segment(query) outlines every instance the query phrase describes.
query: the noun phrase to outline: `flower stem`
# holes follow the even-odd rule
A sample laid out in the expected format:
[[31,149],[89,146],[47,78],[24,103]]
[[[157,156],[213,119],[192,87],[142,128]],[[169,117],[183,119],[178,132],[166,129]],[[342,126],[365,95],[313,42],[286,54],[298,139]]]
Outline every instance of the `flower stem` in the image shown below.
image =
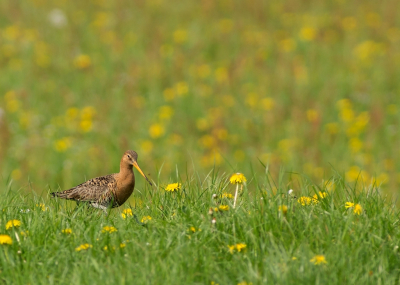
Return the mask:
[[239,184],[237,182],[236,187],[236,191],[235,192],[234,203],[233,208],[235,208],[237,199],[238,191]]

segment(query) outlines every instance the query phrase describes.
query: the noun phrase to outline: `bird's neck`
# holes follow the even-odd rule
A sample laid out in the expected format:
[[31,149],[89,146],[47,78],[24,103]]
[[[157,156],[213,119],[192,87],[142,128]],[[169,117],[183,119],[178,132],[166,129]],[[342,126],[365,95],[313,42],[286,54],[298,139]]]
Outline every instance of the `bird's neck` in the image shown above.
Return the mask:
[[133,166],[124,162],[121,161],[120,166],[120,171],[119,173],[121,178],[131,176],[133,173]]
[[118,204],[121,205],[129,198],[133,191],[135,183],[134,173],[133,172],[132,165],[131,165],[121,162],[120,167],[120,171],[117,175],[117,180],[118,188],[119,190],[115,193]]

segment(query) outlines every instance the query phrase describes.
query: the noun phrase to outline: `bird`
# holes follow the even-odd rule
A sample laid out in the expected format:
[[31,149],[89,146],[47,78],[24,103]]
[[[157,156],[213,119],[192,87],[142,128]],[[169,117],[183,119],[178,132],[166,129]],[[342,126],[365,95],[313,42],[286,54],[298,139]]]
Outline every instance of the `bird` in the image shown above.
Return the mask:
[[120,172],[91,179],[70,189],[58,192],[52,192],[50,196],[70,200],[75,200],[78,204],[81,202],[86,202],[91,206],[105,211],[109,208],[115,208],[123,205],[133,192],[135,184],[135,178],[133,170],[134,166],[138,171],[149,183],[152,186],[150,181],[140,168],[137,162],[138,158],[138,154],[134,151],[128,149],[123,155],[120,162]]

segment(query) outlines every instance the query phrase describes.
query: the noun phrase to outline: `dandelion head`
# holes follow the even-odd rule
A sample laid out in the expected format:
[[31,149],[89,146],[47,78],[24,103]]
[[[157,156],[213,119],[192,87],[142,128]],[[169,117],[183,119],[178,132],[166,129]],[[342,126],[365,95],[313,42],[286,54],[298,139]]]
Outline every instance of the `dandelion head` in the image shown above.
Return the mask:
[[79,251],[86,250],[93,247],[91,244],[86,243],[79,246],[80,247],[75,248],[75,251]]
[[326,264],[327,264],[327,262],[324,255],[317,255],[313,257],[310,261],[311,262],[315,264],[315,265]]
[[176,192],[181,189],[181,183],[171,183],[173,184],[168,184],[166,188],[165,187],[165,191],[170,192]]
[[67,235],[72,233],[72,229],[68,228],[64,229],[61,231],[62,233]]
[[103,226],[102,233],[110,233],[117,232],[117,229],[115,227],[111,226],[105,226],[104,228]]
[[233,184],[242,184],[242,183],[247,181],[246,177],[241,173],[237,173],[233,174],[230,178],[230,183]]
[[279,206],[278,210],[281,211],[285,216],[287,214],[288,208],[286,205],[283,205]]
[[133,216],[132,210],[129,208],[128,209],[124,209],[122,213],[121,212],[121,216],[124,220],[125,219],[130,216]]
[[217,208],[221,211],[228,211],[229,210],[229,206],[227,205],[221,205]]
[[354,207],[355,204],[351,202],[347,202],[346,201],[345,206],[346,209]]
[[359,204],[355,204],[353,211],[354,214],[361,215],[361,214],[363,210],[362,206]]
[[233,199],[234,197],[232,194],[228,193],[223,193],[222,196],[222,198],[226,198]]
[[152,217],[150,216],[146,216],[142,217],[141,221],[142,223],[146,223],[150,221],[151,219],[152,221]]
[[11,220],[6,223],[6,230],[7,230],[11,228],[16,227],[16,228],[21,226],[21,221],[17,220],[13,219],[15,220]]
[[12,240],[10,236],[9,235],[5,235],[3,234],[1,235],[0,236],[0,244],[5,244],[12,245]]
[[302,206],[306,206],[311,204],[312,200],[311,198],[306,196],[303,196],[298,199],[298,204],[299,202]]

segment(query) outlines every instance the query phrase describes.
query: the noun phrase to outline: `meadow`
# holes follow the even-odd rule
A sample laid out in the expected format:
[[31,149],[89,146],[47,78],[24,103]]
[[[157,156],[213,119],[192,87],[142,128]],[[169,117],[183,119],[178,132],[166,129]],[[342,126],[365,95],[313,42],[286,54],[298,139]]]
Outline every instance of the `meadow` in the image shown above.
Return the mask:
[[[13,244],[0,245],[1,277],[5,283],[60,283],[71,281],[85,283],[96,280],[142,283],[175,283],[224,284],[273,282],[278,284],[303,283],[398,283],[397,260],[397,200],[400,183],[400,80],[400,2],[392,0],[352,2],[336,1],[209,1],[122,0],[60,1],[40,0],[18,1],[0,1],[0,182],[1,208],[0,233],[8,236]],[[90,178],[117,172],[122,154],[129,149],[137,151],[141,168],[156,185],[151,188],[139,175],[134,193],[127,204],[107,215],[84,208],[74,209],[73,203],[49,199],[48,192],[70,188]],[[248,177],[236,208],[228,194],[233,195],[236,186],[228,184],[230,176],[238,171]],[[181,189],[173,193],[164,190],[172,183],[181,183]],[[18,220],[21,225],[6,229],[7,222]],[[209,216],[208,211],[222,206],[229,207]],[[105,226],[115,227],[117,232],[101,233]],[[133,215],[123,219],[120,214],[130,208]],[[324,256],[320,265],[310,261],[316,256]],[[228,248],[238,244],[247,245],[241,250]],[[93,247],[76,251],[82,243]],[[61,232],[71,228],[71,234]]]
[[[107,214],[95,209],[68,207],[65,201],[52,200],[47,203],[39,197],[16,192],[9,188],[0,198],[1,213],[0,258],[0,277],[3,284],[90,284],[100,282],[104,284],[228,284],[398,284],[400,276],[398,265],[400,260],[399,248],[400,234],[398,226],[399,211],[388,199],[379,194],[378,189],[372,187],[360,192],[347,186],[341,176],[333,177],[330,184],[317,186],[311,183],[304,177],[295,178],[300,184],[301,193],[283,190],[289,177],[282,174],[280,181],[273,182],[269,173],[241,184],[230,183],[229,176],[211,172],[205,181],[193,176],[184,183],[174,183],[164,187],[157,186],[135,193],[136,200]],[[233,204],[236,186],[239,190],[236,208]],[[283,191],[274,194],[271,190],[274,185]]]

